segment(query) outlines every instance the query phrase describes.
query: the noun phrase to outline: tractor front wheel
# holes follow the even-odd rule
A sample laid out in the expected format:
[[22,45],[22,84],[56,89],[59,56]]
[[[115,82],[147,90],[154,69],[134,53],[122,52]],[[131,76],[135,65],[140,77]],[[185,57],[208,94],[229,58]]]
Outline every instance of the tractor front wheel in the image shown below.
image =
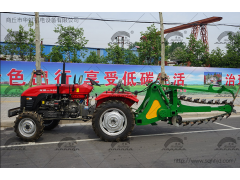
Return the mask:
[[42,134],[43,134],[44,128],[42,117],[38,114],[33,112],[23,112],[16,118],[14,128],[15,133],[16,131],[17,136],[24,140],[25,141],[30,142],[34,142],[38,139],[39,139]]
[[109,100],[99,105],[96,109],[93,115],[92,124],[92,126],[94,130],[98,137],[105,141],[111,141],[109,142],[126,140],[127,138],[131,133],[133,129],[135,124],[134,115],[132,111],[129,107],[129,106],[122,102],[123,101],[113,100]]

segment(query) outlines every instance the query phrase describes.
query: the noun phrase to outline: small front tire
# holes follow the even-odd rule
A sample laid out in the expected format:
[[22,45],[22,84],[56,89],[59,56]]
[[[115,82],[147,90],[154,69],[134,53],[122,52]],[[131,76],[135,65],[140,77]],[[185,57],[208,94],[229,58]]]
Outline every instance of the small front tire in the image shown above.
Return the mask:
[[15,131],[17,136],[21,138],[23,140],[27,142],[34,142],[41,137],[42,133],[43,135],[44,127],[42,118],[39,114],[32,112],[23,112],[16,118],[14,127],[14,131]]

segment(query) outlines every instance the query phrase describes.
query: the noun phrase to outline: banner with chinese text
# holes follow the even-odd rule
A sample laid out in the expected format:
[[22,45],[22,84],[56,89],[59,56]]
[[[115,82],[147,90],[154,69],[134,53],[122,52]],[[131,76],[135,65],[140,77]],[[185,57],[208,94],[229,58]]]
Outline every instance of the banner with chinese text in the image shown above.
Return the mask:
[[[73,84],[73,80],[75,73],[78,81],[79,76],[83,74],[83,83],[89,83],[88,77],[93,79],[98,83],[102,85],[101,88],[96,87],[95,90],[99,93],[112,88],[121,78],[124,85],[131,86],[131,90],[140,90],[146,87],[145,86],[146,82],[155,81],[158,74],[161,70],[161,66],[135,65],[125,65],[103,64],[72,63],[71,63],[66,63],[67,83]],[[182,85],[203,87],[210,84],[217,85],[224,85],[235,86],[240,84],[240,68],[217,68],[195,67],[167,66],[166,65],[165,70],[171,81],[175,85]],[[35,69],[35,62],[5,61],[1,61],[1,96],[14,96],[14,94],[20,95],[24,90],[28,88],[28,84],[31,77],[32,70]],[[51,62],[41,62],[41,68],[45,71],[48,84],[53,84],[60,83],[62,67],[63,63]],[[34,78],[33,85],[36,85],[36,78]],[[42,77],[42,84],[44,84],[44,80]]]

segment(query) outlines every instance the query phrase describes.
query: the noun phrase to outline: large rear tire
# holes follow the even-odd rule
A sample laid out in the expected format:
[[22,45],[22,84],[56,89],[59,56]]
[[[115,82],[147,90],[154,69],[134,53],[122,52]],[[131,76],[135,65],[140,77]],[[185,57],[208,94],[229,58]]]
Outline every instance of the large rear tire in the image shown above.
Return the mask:
[[32,112],[23,112],[16,118],[14,127],[14,131],[15,131],[17,136],[21,138],[23,140],[27,142],[34,142],[38,139],[40,138],[44,131],[44,127],[42,118],[39,114]]
[[99,105],[95,110],[93,115],[92,124],[93,129],[97,135],[101,140],[113,142],[114,141],[121,141],[126,140],[131,133],[133,129],[135,124],[135,120],[134,115],[130,107],[121,101],[117,100],[109,100]]
[[44,120],[43,125],[44,123],[44,130],[51,130],[58,126],[58,125],[60,121],[61,120]]

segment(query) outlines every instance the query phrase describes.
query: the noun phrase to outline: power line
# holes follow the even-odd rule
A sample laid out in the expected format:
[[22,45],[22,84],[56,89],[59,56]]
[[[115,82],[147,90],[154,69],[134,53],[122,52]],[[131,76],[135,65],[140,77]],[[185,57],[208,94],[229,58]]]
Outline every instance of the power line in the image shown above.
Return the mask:
[[[156,24],[160,24],[160,22],[156,21],[141,21],[125,20],[109,19],[94,18],[76,17],[61,16],[53,15],[39,15],[39,17],[47,17],[64,18],[71,19],[88,20],[104,21],[113,22],[119,22],[136,23],[147,23]],[[239,25],[229,24],[206,24],[209,26],[225,26],[236,27],[240,27],[240,23]],[[0,13],[10,14],[14,14],[28,16],[36,16],[33,14],[20,13],[14,12],[2,12]],[[173,22],[169,23],[165,22],[164,25],[182,25],[187,24],[185,23],[178,23],[180,22],[174,23]],[[195,24],[191,24],[187,23],[189,25],[197,25]]]

